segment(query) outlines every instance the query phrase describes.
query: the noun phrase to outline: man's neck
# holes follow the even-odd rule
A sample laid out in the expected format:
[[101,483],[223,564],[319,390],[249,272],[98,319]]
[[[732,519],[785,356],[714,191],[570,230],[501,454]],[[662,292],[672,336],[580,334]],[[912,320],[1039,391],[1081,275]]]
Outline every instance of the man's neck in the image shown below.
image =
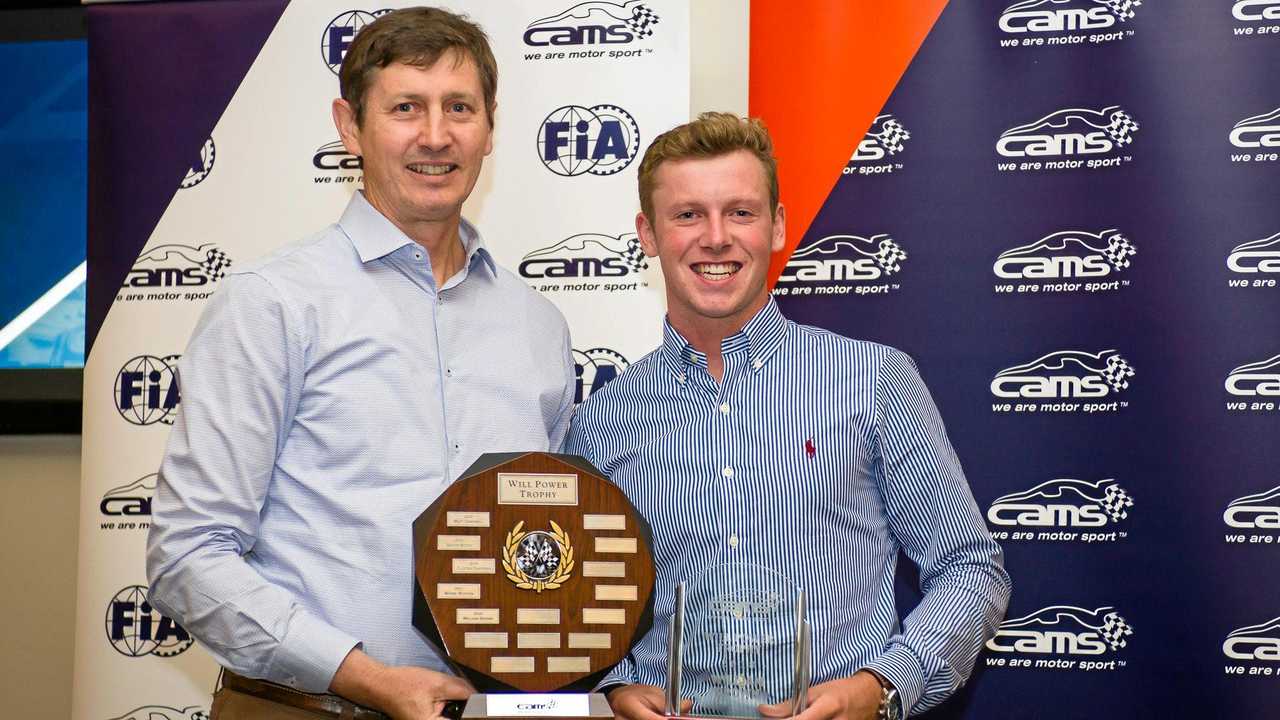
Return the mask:
[[461,220],[460,209],[445,218],[425,220],[404,220],[393,215],[376,197],[365,191],[364,195],[369,204],[412,240],[421,246],[427,251],[437,289],[442,288],[445,282],[461,269],[466,259],[466,252],[461,240],[460,228]]
[[721,349],[723,340],[741,331],[748,321],[756,315],[765,303],[762,303],[747,313],[724,318],[711,318],[700,316],[693,318],[686,318],[668,313],[668,318],[673,328],[683,336],[692,347],[706,356],[709,374],[718,382],[722,381],[724,370],[724,362]]

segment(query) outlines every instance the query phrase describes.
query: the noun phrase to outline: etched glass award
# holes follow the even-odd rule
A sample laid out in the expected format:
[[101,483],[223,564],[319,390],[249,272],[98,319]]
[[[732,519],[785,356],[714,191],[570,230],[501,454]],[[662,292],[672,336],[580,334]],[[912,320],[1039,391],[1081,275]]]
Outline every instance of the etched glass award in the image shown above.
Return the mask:
[[[729,563],[711,566],[689,582],[678,585],[670,638],[666,715],[723,718],[760,718],[759,705],[790,702],[793,716],[805,708],[810,677],[810,644],[804,590],[780,573],[758,565]],[[692,700],[692,710],[681,713],[681,699]]]

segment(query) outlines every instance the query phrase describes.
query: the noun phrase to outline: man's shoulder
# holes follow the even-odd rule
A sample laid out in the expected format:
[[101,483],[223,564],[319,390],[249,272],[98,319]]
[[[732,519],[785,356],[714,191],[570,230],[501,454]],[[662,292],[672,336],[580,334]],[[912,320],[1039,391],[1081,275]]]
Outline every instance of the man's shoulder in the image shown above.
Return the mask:
[[270,280],[305,279],[317,277],[316,270],[321,268],[332,270],[335,262],[345,258],[358,258],[338,225],[334,224],[302,238],[287,243],[251,261],[234,265],[228,271],[228,275],[255,274]]
[[854,361],[881,363],[890,358],[907,357],[902,351],[892,346],[875,341],[854,338],[815,326],[792,323],[792,331],[789,339],[795,347],[803,356],[817,359],[834,356]]
[[553,302],[541,293],[531,287],[522,279],[495,261],[493,265],[495,283],[504,295],[514,298],[526,312],[532,314],[537,321],[547,322],[567,327],[563,314]]
[[656,348],[639,359],[629,364],[622,373],[591,394],[578,408],[577,412],[587,418],[599,413],[605,417],[621,418],[627,416],[618,410],[634,406],[659,388],[660,381],[655,377],[660,361],[660,348]]

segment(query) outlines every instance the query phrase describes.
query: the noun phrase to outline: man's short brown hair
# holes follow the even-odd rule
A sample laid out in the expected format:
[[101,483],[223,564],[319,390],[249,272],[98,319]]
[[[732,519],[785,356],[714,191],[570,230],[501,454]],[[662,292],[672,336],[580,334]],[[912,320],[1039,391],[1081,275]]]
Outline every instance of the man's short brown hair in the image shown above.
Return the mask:
[[497,65],[486,35],[480,27],[465,17],[438,8],[414,7],[389,12],[363,28],[357,33],[342,63],[339,75],[341,97],[352,106],[357,123],[362,123],[365,97],[375,72],[396,62],[430,68],[449,50],[457,50],[459,59],[469,56],[478,68],[487,118],[491,128],[496,104]]
[[746,150],[760,160],[764,170],[769,192],[770,214],[776,214],[779,201],[779,189],[777,175],[777,165],[770,136],[764,123],[756,118],[746,118],[723,112],[703,112],[696,120],[676,127],[658,136],[646,151],[639,167],[638,178],[641,211],[653,222],[653,197],[656,171],[663,162],[675,160],[718,157],[738,150]]

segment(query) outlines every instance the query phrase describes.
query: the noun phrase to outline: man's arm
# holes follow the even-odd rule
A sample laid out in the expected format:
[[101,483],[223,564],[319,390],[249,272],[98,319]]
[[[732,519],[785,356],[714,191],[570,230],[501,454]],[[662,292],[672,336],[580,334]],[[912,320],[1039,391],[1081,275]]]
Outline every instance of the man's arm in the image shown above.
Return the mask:
[[575,406],[577,383],[577,377],[569,330],[563,319],[561,319],[564,329],[563,341],[564,369],[564,391],[554,427],[550,430],[548,448],[553,452],[572,452],[566,449],[568,438],[568,433]]

